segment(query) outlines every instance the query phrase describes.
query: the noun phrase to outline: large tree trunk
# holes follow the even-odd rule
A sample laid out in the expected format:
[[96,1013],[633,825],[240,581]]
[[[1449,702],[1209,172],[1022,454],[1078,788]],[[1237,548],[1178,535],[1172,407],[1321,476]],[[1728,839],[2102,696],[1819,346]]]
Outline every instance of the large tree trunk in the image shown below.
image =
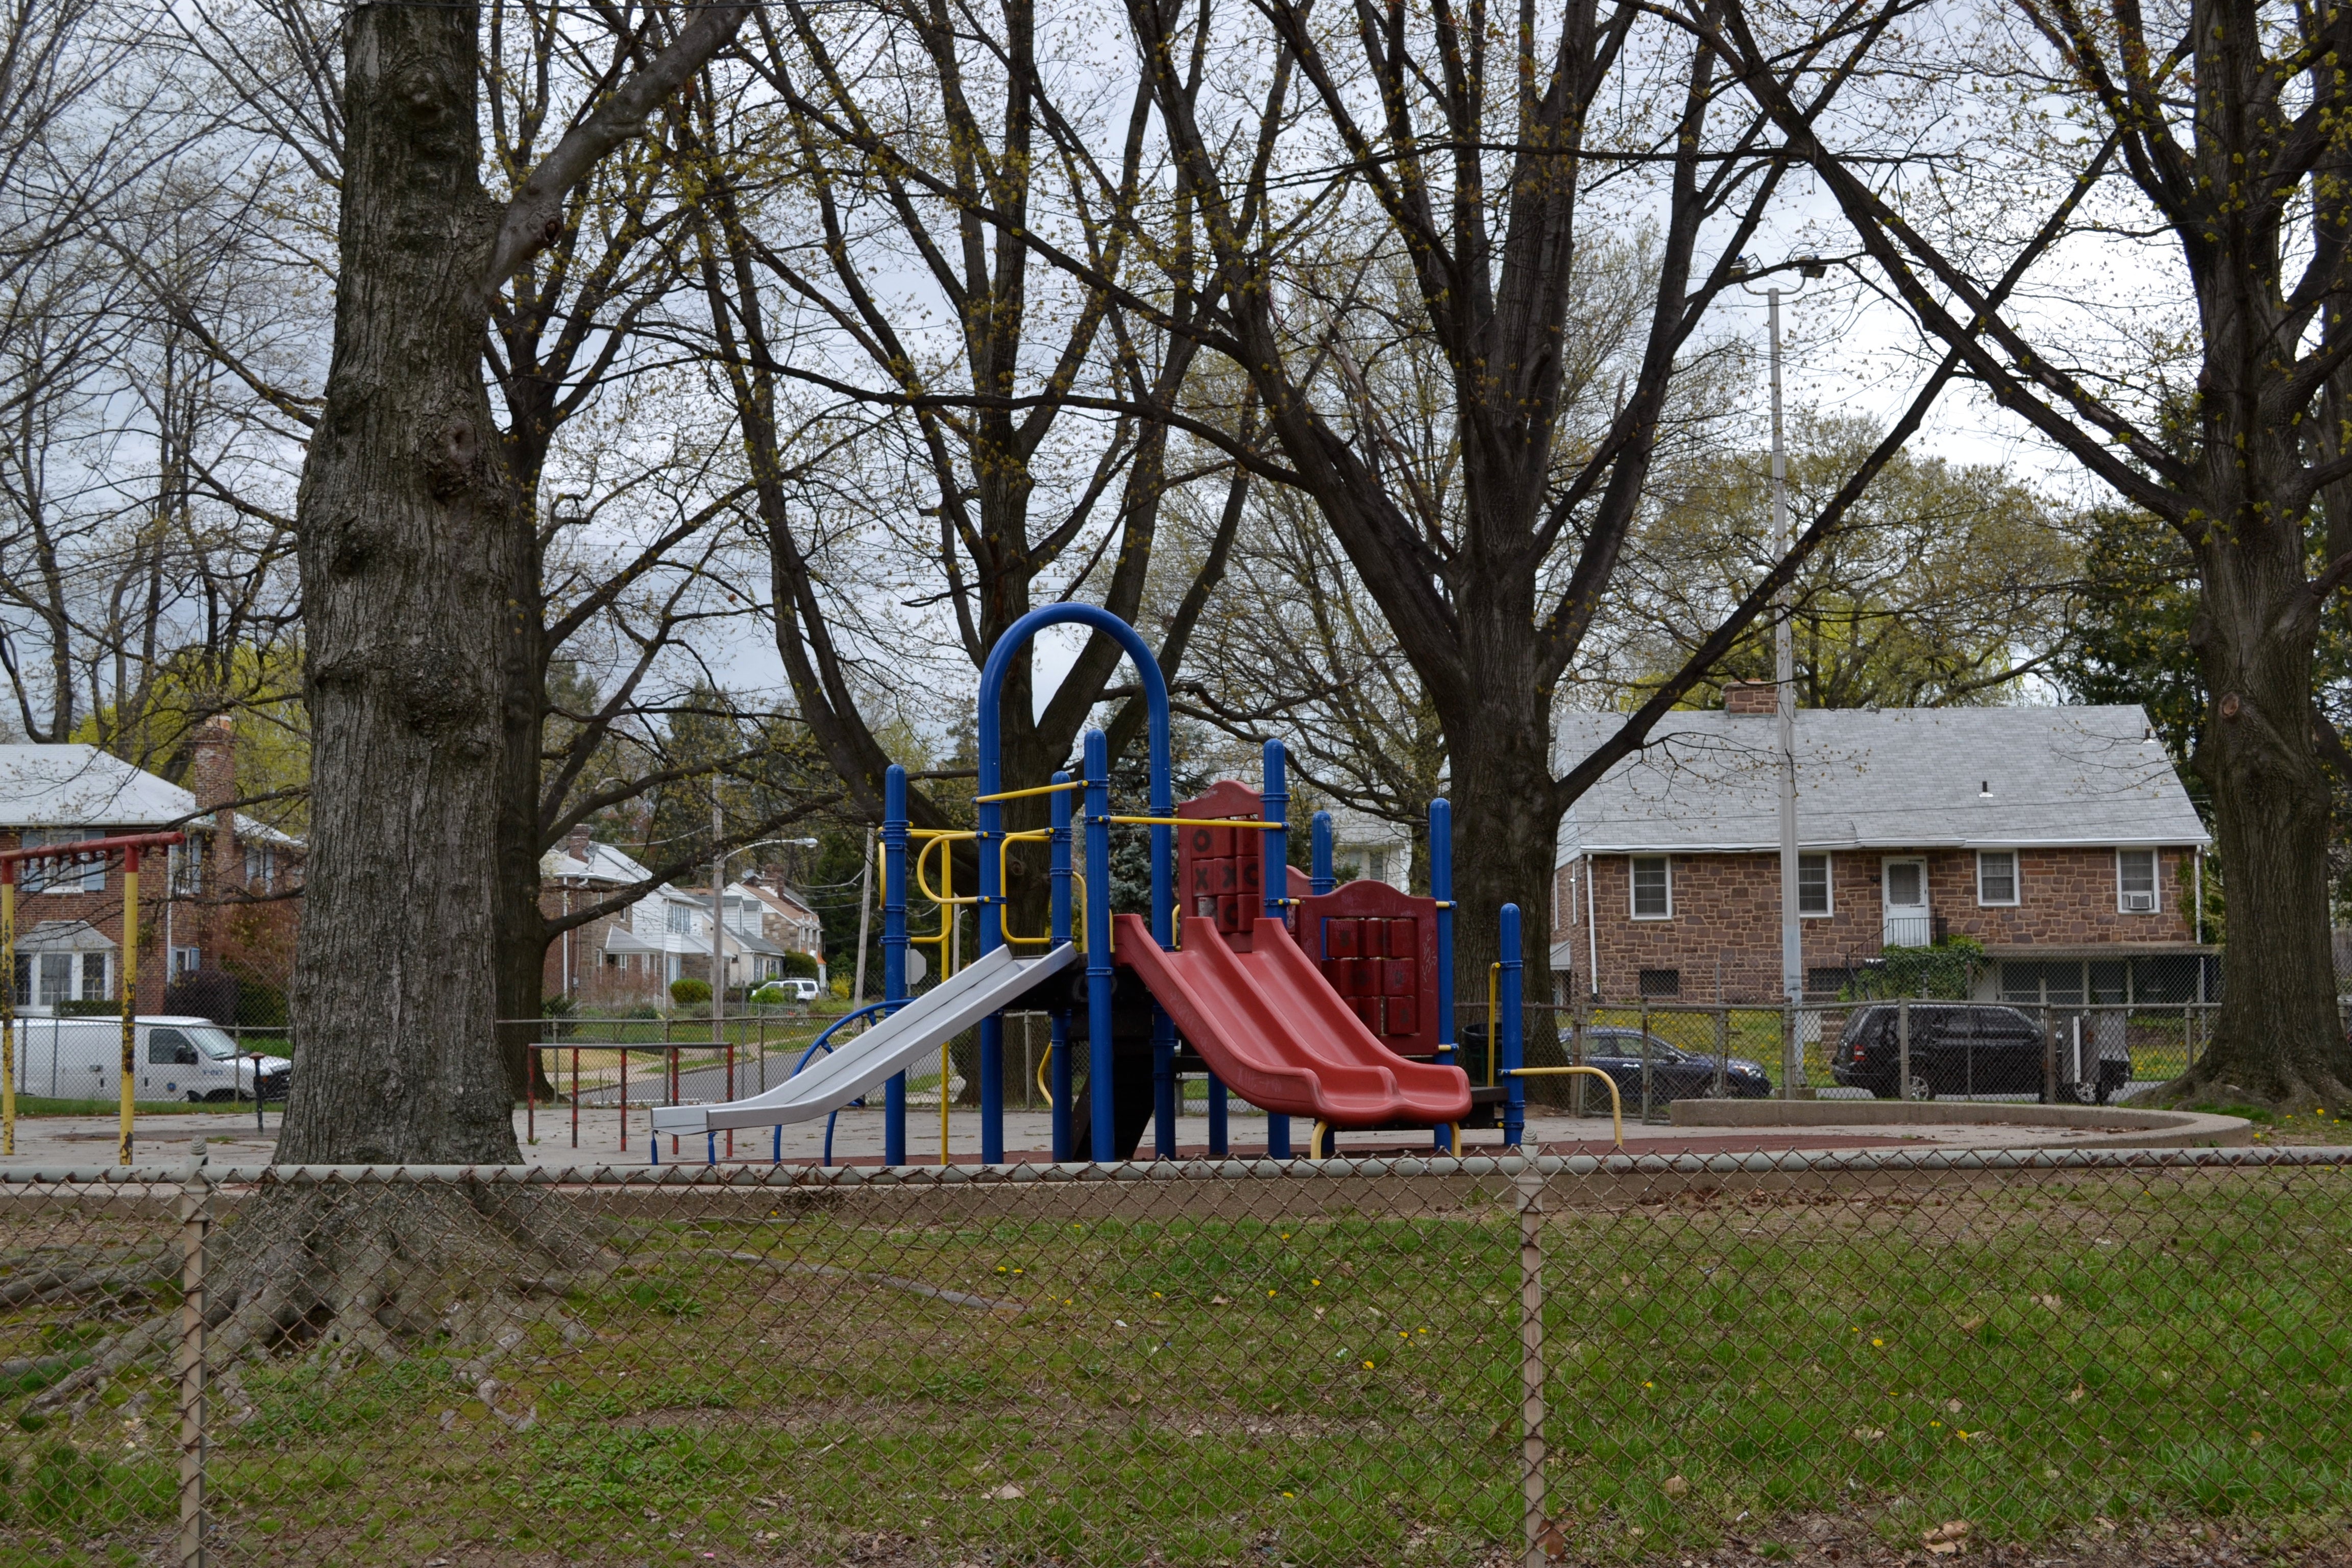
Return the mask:
[[510,1163],[519,1157],[502,1064],[488,1048],[494,1015],[492,862],[498,819],[517,500],[499,455],[480,365],[484,293],[501,214],[478,184],[477,15],[467,7],[360,6],[347,18],[347,127],[335,339],[326,405],[310,447],[298,509],[313,752],[312,835],[293,990],[301,1052],[278,1152],[284,1161],[319,1163]]
[[2337,1014],[2326,890],[2331,795],[2314,738],[2313,655],[2318,612],[2300,557],[2300,529],[2216,534],[2200,552],[2201,606],[2192,633],[2210,704],[2193,764],[2211,791],[2220,856],[2231,893],[2222,1004],[2210,1051],[2165,1091],[2175,1101],[2256,1101],[2300,1110],[2352,1101],[2352,1053]]

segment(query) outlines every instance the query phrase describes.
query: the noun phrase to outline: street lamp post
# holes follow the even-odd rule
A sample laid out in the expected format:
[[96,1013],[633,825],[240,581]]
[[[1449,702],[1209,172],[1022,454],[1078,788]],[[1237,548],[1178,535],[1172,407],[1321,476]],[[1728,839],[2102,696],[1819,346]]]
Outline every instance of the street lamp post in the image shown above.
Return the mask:
[[[1794,750],[1793,579],[1782,583],[1775,596],[1776,771],[1778,777],[1781,959],[1781,984],[1790,1020],[1784,1033],[1783,1092],[1794,1096],[1802,1072],[1797,1013],[1802,1003],[1805,977],[1801,946],[1796,774]],[[1767,300],[1771,422],[1770,485],[1776,560],[1785,561],[1794,545],[1787,495],[1784,435],[1780,304],[1784,292],[1793,296],[1803,285],[1793,290],[1770,286],[1761,291]],[[1817,257],[1801,254],[1789,261],[1807,281],[1825,275],[1826,267]],[[1742,263],[1734,269],[1741,276],[1755,269]]]

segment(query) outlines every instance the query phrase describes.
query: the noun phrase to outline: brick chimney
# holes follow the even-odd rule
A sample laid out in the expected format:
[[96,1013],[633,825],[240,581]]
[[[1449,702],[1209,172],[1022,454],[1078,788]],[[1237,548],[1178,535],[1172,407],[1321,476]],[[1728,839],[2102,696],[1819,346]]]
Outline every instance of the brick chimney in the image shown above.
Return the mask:
[[237,798],[236,773],[234,719],[226,715],[216,715],[204,721],[196,730],[192,744],[189,785],[199,811],[211,812]]
[[1726,682],[1723,689],[1725,710],[1729,713],[1770,715],[1777,712],[1777,682],[1759,680],[1736,680]]
[[562,844],[562,852],[571,858],[585,863],[589,857],[589,847],[593,840],[593,826],[585,822],[574,826],[568,833]]

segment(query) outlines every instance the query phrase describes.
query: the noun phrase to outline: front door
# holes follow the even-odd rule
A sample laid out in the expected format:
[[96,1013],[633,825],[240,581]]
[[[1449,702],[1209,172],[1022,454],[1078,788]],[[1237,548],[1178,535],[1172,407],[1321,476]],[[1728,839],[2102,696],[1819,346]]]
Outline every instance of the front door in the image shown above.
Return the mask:
[[1884,945],[1917,947],[1932,944],[1926,861],[1918,859],[1889,859],[1883,863],[1883,941]]

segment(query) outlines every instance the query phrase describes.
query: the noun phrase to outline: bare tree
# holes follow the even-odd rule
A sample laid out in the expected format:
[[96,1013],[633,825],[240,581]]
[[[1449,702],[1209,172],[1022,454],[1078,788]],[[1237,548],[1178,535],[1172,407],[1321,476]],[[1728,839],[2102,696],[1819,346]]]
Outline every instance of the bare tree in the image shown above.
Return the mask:
[[[960,689],[1008,627],[1038,604],[1083,597],[1135,621],[1155,569],[1163,497],[1227,466],[1171,446],[1164,413],[1181,400],[1199,346],[1182,329],[1201,306],[1182,220],[1157,237],[1157,266],[1139,269],[1128,222],[1150,181],[1147,104],[1138,93],[1097,102],[1045,85],[1041,34],[1068,21],[1013,0],[980,11],[891,0],[873,7],[871,28],[845,28],[797,2],[761,15],[755,60],[778,105],[772,116],[722,118],[708,96],[695,101],[709,166],[700,243],[714,352],[746,446],[757,517],[768,547],[776,638],[802,716],[847,789],[851,812],[879,820],[889,689],[906,685],[912,648],[930,640],[940,671]],[[1092,636],[1041,715],[1025,656],[1012,668],[1002,716],[1005,775],[1034,782],[1063,763],[1118,668],[1117,645]],[[1159,305],[1144,318],[1053,266],[1049,235],[1113,279],[1145,272]],[[1180,591],[1158,647],[1162,668],[1175,669],[1223,559],[1214,550],[1193,561],[1195,595]],[[814,405],[837,410],[824,436],[859,471],[817,473],[786,438],[788,411]],[[909,803],[919,823],[943,825],[943,805],[919,790]],[[1140,702],[1130,702],[1112,728],[1115,745],[1140,731]],[[1011,826],[1043,825],[1043,802],[1012,802]],[[1015,857],[1015,899],[1043,899]],[[903,601],[894,617],[875,604],[877,579]],[[789,483],[795,463],[821,482]]]
[[[1727,103],[1719,52],[1682,38],[1649,5],[1573,0],[1501,32],[1482,8],[1360,6],[1340,26],[1285,0],[1259,6],[1262,31],[1215,28],[1209,6],[1132,0],[1129,11],[1143,68],[1222,289],[1196,330],[1249,377],[1286,467],[1273,475],[1310,496],[1411,664],[1447,736],[1465,973],[1485,969],[1502,902],[1526,909],[1524,959],[1541,972],[1557,822],[1568,804],[1623,756],[1735,641],[1869,476],[1906,439],[1951,373],[1943,366],[1781,561],[1610,740],[1559,773],[1550,722],[1558,686],[1588,644],[1647,495],[1675,386],[1702,345],[1701,327],[1784,177],[1759,114]],[[1588,233],[1639,202],[1655,215],[1656,240],[1628,327],[1624,374],[1594,382],[1561,341],[1571,301],[1605,246]],[[1422,401],[1398,407],[1358,351],[1381,340],[1423,342],[1435,374],[1409,379]],[[1796,47],[1836,84],[1853,50],[1827,33]],[[1377,261],[1412,279],[1411,310],[1393,308],[1370,269]],[[1359,237],[1351,246],[1307,242],[1335,230]]]
[[[1915,317],[1936,351],[1957,357],[1996,402],[2122,497],[2176,528],[2194,556],[2202,596],[2192,636],[2210,705],[2191,763],[2209,788],[2231,901],[2224,999],[2212,1048],[2168,1091],[2176,1099],[2249,1099],[2294,1106],[2337,1103],[2352,1089],[2352,1051],[2338,1018],[2327,916],[2328,766],[2352,776],[2352,754],[2314,700],[2314,648],[2324,612],[2352,574],[2352,334],[2343,307],[2352,286],[2352,144],[2340,67],[2352,49],[2352,7],[2193,0],[2165,9],[2015,0],[2002,10],[2016,28],[1966,36],[1965,71],[1922,73],[1930,89],[1964,91],[1963,79],[2063,100],[2066,121],[2005,143],[1906,145],[1904,162],[1943,153],[1942,205],[1895,189],[1881,126],[1821,116],[1819,77],[1738,0],[1692,22],[1837,203],[1879,279]],[[2107,279],[2122,246],[2158,280],[2157,308],[2113,313],[2098,291],[2074,296],[2080,314],[2010,310],[1994,279],[2017,272],[2041,235],[2081,211],[2084,232],[2107,238]],[[1846,8],[1840,21],[1860,34],[1881,32],[1911,5],[1887,0]],[[1924,123],[1948,125],[1933,98]],[[2056,273],[2047,295],[2070,297]]]
[[471,8],[366,6],[346,20],[336,328],[326,399],[308,450],[299,511],[308,693],[313,725],[312,841],[297,963],[297,1018],[306,1051],[278,1150],[289,1161],[500,1162],[517,1158],[504,1066],[484,1048],[496,1014],[496,900],[489,889],[509,773],[503,761],[536,715],[510,700],[529,648],[512,597],[524,571],[514,477],[500,458],[482,364],[483,336],[504,283],[564,229],[564,199],[730,39],[746,7],[616,14],[604,84],[499,205],[481,184],[479,19]]

